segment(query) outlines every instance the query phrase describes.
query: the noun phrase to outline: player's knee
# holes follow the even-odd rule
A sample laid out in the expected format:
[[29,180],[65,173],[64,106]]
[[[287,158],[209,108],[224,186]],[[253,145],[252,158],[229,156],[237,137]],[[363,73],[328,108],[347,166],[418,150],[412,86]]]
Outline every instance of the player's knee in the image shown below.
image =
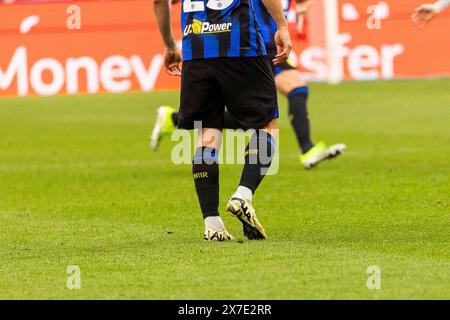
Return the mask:
[[221,144],[221,139],[222,135],[221,130],[217,129],[207,128],[202,128],[199,134],[197,145],[197,147],[210,147],[215,149],[219,149]]
[[302,78],[300,72],[297,70],[288,70],[290,71],[286,71],[282,72],[275,77],[277,88],[282,94],[286,96],[293,90],[300,87],[306,86],[305,82]]

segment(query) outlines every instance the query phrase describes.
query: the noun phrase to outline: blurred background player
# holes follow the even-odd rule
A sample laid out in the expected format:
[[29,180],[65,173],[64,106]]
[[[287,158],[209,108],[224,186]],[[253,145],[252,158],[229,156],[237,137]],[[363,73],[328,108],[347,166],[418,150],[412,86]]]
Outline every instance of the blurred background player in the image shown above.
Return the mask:
[[424,4],[415,9],[415,10],[411,17],[414,24],[420,28],[424,27],[435,18],[435,16],[450,6],[450,0],[440,0],[434,3]]
[[[307,103],[309,94],[309,90],[306,84],[302,78],[302,74],[293,64],[288,61],[274,67],[274,71],[275,79],[278,91],[284,95],[288,100],[290,121],[295,133],[301,152],[299,159],[302,164],[305,168],[309,169],[327,159],[335,158],[344,152],[346,146],[343,144],[336,144],[328,147],[323,141],[316,144],[311,141],[310,127],[307,109]],[[175,109],[169,106],[161,106],[157,111],[157,119],[151,137],[151,146],[153,150],[157,149],[161,138],[165,135],[170,135],[175,129],[178,122],[178,114]],[[276,24],[260,0],[254,0],[253,3],[258,20],[261,26],[261,32],[269,58],[272,60],[275,56],[277,51],[276,46],[273,40],[277,29]],[[297,0],[296,6],[297,26],[297,32],[300,34],[303,28],[304,18],[310,4],[310,0]],[[231,129],[239,129],[239,126],[227,112],[225,118],[224,128]],[[287,17],[291,4],[291,0],[282,1],[285,16]]]

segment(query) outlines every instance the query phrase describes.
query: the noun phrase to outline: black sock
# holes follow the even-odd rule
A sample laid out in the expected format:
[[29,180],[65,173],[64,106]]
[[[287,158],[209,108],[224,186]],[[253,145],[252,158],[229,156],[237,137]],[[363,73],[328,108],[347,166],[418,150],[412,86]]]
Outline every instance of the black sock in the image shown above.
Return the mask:
[[266,174],[271,164],[275,151],[275,140],[270,134],[262,130],[257,130],[252,136],[246,148],[245,157],[245,163],[241,177],[240,183],[239,185],[249,188],[254,193]]
[[218,208],[219,202],[219,172],[218,155],[215,149],[208,147],[200,147],[196,149],[193,161],[193,177],[197,194],[201,209],[204,218],[211,216],[219,216]]
[[178,126],[178,118],[179,114],[178,112],[174,112],[172,115],[172,120],[176,127]]
[[290,120],[295,132],[298,142],[303,153],[305,153],[311,149],[314,145],[311,140],[310,135],[310,128],[307,110],[308,88],[309,87],[306,86],[295,89],[288,94],[289,106],[289,112]]
[[235,129],[240,129],[240,127],[239,125],[230,114],[230,113],[226,111],[224,115],[224,129],[232,129],[237,130]]

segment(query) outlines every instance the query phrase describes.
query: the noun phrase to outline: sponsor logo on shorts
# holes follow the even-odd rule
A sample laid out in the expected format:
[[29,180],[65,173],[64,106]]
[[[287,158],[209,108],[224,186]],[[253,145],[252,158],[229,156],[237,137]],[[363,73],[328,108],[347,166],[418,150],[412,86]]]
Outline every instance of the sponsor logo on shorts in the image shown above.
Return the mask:
[[226,32],[230,32],[232,27],[232,23],[213,23],[205,22],[195,19],[193,19],[192,23],[187,25],[185,27],[183,32],[184,36],[188,36],[190,34],[213,34]]

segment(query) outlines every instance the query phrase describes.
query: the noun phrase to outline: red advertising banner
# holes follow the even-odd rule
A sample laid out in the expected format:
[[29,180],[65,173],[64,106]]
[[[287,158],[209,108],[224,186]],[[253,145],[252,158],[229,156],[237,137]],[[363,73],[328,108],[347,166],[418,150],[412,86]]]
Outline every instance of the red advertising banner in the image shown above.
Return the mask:
[[[148,91],[159,89],[177,88],[180,80],[166,75],[163,68],[162,46],[153,13],[152,0],[115,0],[110,1],[17,1],[10,4],[0,4],[0,96],[46,95],[107,92],[124,92],[136,90]],[[421,1],[409,0],[374,1],[362,0],[338,1],[338,13],[339,27],[336,42],[343,79],[358,80],[418,77],[450,76],[450,12],[444,12],[426,29],[420,30],[411,25],[409,18],[412,11]],[[326,61],[327,49],[320,44],[318,33],[322,32],[327,21],[309,16],[306,35],[297,36],[293,24],[294,52],[293,57],[308,80],[322,81],[326,79],[328,68]],[[180,14],[180,4],[173,7],[173,21],[176,38],[181,41]],[[315,0],[313,6],[321,1]]]
[[379,79],[450,76],[450,35],[448,31],[450,27],[450,10],[444,12],[424,29],[418,29],[412,25],[410,17],[413,10],[421,4],[434,1],[420,0],[398,0],[384,1],[362,0],[339,0],[339,35],[341,46],[341,52],[345,66],[345,79]]

